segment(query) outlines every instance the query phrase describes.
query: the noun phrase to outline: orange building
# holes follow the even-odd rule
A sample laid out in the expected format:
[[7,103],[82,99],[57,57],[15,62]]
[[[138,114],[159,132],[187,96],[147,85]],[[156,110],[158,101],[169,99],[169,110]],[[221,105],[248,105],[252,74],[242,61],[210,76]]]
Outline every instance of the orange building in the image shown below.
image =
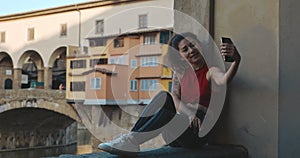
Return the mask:
[[100,58],[89,60],[97,63],[92,69],[81,73],[80,75],[85,77],[86,81],[81,83],[84,88],[85,86],[84,94],[84,98],[82,98],[83,104],[94,105],[115,105],[142,104],[146,104],[149,102],[152,95],[162,89],[171,91],[171,81],[172,73],[170,69],[166,68],[163,63],[163,58],[167,50],[167,42],[171,35],[171,31],[167,30],[153,29],[148,29],[141,32],[134,32],[117,36],[93,38],[88,39],[90,44],[88,49],[93,48],[95,41],[105,41],[105,51]]
[[[68,98],[69,101],[75,101],[90,105],[112,105],[147,104],[150,100],[151,96],[162,89],[171,91],[171,82],[172,72],[163,63],[163,58],[167,50],[167,43],[171,35],[171,28],[167,28],[165,29],[144,29],[134,32],[113,36],[104,36],[87,38],[89,42],[89,46],[85,48],[87,52],[91,50],[95,52],[95,54],[91,56],[76,56],[68,58],[70,64],[69,66],[74,69],[69,73],[70,77],[70,91]],[[81,65],[90,65],[89,69]]]

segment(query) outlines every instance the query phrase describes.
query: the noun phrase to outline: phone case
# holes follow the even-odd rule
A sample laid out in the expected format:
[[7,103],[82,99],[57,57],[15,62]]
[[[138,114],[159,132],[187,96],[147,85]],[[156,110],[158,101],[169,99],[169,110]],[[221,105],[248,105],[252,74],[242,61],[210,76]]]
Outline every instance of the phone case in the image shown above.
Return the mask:
[[[232,44],[233,43],[231,39],[227,37],[222,37],[221,40],[222,43],[228,43]],[[225,62],[233,62],[234,60],[232,56],[225,56],[225,60],[224,58]]]

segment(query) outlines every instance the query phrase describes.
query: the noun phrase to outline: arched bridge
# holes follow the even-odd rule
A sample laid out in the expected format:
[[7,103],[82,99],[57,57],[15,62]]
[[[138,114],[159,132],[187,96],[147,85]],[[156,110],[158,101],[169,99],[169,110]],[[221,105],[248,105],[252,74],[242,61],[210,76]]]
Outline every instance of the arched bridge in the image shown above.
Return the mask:
[[20,148],[27,148],[48,146],[63,145],[71,144],[76,142],[76,138],[77,126],[76,122],[81,122],[74,108],[70,105],[66,103],[64,91],[55,90],[33,89],[21,89],[17,90],[13,89],[11,90],[0,90],[0,98],[0,150],[12,150]]

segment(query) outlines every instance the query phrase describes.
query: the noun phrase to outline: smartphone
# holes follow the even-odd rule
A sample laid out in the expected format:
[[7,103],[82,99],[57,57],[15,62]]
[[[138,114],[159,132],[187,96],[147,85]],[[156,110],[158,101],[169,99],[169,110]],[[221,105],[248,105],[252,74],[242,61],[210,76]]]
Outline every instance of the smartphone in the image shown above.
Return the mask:
[[[230,38],[226,37],[221,37],[221,42],[224,43],[228,43],[233,44],[232,40]],[[224,58],[225,62],[233,62],[234,60],[232,56],[225,56],[225,60]]]

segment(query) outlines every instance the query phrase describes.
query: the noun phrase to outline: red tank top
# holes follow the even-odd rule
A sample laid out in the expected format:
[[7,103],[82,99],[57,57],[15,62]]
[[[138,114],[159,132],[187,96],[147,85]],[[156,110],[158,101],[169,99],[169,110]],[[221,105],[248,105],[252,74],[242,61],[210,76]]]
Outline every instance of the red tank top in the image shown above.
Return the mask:
[[[187,70],[182,78],[180,85],[181,100],[186,103],[194,103],[199,102],[199,104],[204,105],[202,106],[208,107],[210,102],[211,94],[211,86],[209,82],[206,77],[206,75],[208,71],[208,67],[206,66],[203,68],[199,69],[195,71],[192,69]],[[199,88],[197,88],[197,83],[198,81]]]

